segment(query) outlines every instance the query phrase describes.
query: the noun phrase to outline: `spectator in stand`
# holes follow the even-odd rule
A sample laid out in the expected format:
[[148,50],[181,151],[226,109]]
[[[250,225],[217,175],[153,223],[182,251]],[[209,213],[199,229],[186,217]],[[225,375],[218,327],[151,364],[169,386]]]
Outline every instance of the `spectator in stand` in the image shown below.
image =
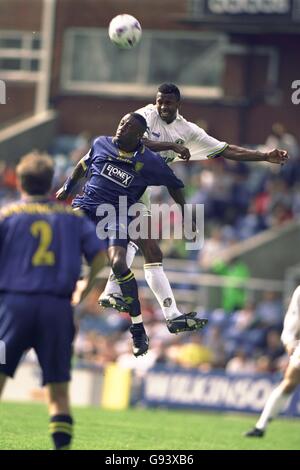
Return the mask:
[[281,300],[278,294],[274,292],[270,291],[265,291],[262,300],[257,304],[256,313],[257,321],[260,326],[271,327],[276,327],[280,328],[282,326],[283,318],[282,316],[283,308]]
[[218,256],[225,248],[225,242],[223,238],[221,226],[217,225],[213,225],[210,230],[210,237],[206,239],[203,247],[199,253],[199,263],[200,267],[204,270],[210,269],[211,267],[218,257]]
[[270,135],[267,139],[265,144],[262,150],[267,151],[277,146],[287,151],[290,156],[290,159],[286,167],[282,168],[281,172],[281,176],[286,180],[289,185],[293,185],[297,181],[299,181],[300,177],[300,170],[299,166],[300,150],[299,144],[295,136],[288,132],[284,125],[281,123],[274,123],[272,127],[272,131]]
[[290,156],[291,159],[298,158],[299,154],[299,145],[295,136],[290,133],[288,133],[285,127],[282,123],[277,122],[272,125],[272,130],[265,143],[265,151],[269,151],[275,148],[280,148],[286,150]]
[[234,374],[251,374],[255,373],[256,368],[255,365],[255,361],[251,358],[249,357],[247,352],[243,349],[242,348],[238,350],[237,350],[234,357],[231,358],[228,362],[225,368],[226,372]]
[[280,357],[284,355],[285,351],[281,341],[279,330],[274,328],[272,328],[267,332],[266,339],[266,344],[264,350],[265,356],[269,358],[270,362],[270,371],[275,371],[276,369],[277,362]]
[[226,276],[228,280],[227,286],[222,289],[222,307],[228,314],[236,310],[244,307],[246,299],[246,295],[245,288],[239,287],[240,281],[248,279],[250,274],[247,265],[240,259],[237,257],[227,262],[225,262],[221,259],[216,262],[213,267],[213,272],[222,276]]

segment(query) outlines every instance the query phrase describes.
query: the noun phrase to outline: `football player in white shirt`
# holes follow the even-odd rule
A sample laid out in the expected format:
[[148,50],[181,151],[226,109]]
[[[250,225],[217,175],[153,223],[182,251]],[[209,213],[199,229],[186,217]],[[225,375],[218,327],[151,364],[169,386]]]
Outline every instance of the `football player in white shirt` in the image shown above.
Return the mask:
[[[145,117],[148,127],[144,140],[147,147],[161,155],[169,164],[179,160],[204,160],[221,156],[228,159],[239,161],[266,161],[279,164],[284,163],[288,157],[286,151],[276,149],[265,153],[228,144],[208,135],[205,131],[179,114],[180,98],[180,92],[175,84],[163,84],[157,89],[156,104],[151,104],[135,111]],[[174,296],[168,280],[164,272],[162,264],[162,254],[160,248],[155,240],[148,239],[137,242],[145,257],[145,277],[147,282],[157,299],[163,311],[170,333],[176,333],[182,331],[191,331],[197,327],[193,319],[196,313],[183,314],[178,310]],[[99,302],[101,306],[127,310],[120,296],[120,290],[111,273],[109,280],[104,291],[100,297]],[[131,241],[128,245],[127,258],[128,268],[132,264],[137,248]],[[143,204],[150,209],[150,204],[149,191],[146,191],[142,199]],[[175,201],[183,206],[184,201]],[[150,210],[145,215],[151,216]]]
[[270,420],[276,417],[296,388],[300,383],[300,286],[298,286],[293,293],[284,321],[284,325],[281,337],[283,343],[289,356],[289,362],[282,381],[271,393],[257,422],[254,428],[249,431],[244,435],[247,437],[263,437],[265,433],[268,424]]

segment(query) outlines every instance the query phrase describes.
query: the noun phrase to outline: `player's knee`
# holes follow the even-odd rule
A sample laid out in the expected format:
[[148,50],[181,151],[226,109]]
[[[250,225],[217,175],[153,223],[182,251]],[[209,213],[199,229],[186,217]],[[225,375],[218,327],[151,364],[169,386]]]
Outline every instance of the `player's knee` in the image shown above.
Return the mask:
[[151,242],[146,244],[144,248],[144,254],[145,262],[148,263],[160,263],[162,262],[163,256],[159,246],[156,242]]
[[123,274],[128,268],[125,257],[121,256],[118,254],[119,255],[115,255],[111,260],[111,266],[113,271],[116,276],[119,276]]

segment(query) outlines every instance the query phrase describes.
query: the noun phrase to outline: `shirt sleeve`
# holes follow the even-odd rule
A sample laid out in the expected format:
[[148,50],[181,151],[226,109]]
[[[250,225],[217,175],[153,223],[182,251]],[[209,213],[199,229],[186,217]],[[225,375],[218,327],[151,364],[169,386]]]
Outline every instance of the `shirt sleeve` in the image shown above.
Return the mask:
[[192,160],[202,160],[207,158],[209,159],[218,157],[219,155],[228,145],[226,142],[219,141],[219,140],[209,135],[200,127],[193,123],[189,122],[190,134],[188,146],[192,155]]
[[81,250],[87,261],[90,264],[94,258],[98,253],[102,251],[106,251],[106,247],[105,242],[97,237],[95,224],[89,220],[85,215],[80,219],[81,227]]
[[80,160],[80,162],[85,172],[85,174],[87,174],[90,168],[93,158],[93,146],[92,146],[88,153]]
[[145,163],[141,171],[141,174],[144,178],[149,186],[164,186],[176,189],[183,188],[184,186],[183,182],[178,178],[171,169],[164,161],[162,157],[152,152],[147,152],[144,157],[145,159]]

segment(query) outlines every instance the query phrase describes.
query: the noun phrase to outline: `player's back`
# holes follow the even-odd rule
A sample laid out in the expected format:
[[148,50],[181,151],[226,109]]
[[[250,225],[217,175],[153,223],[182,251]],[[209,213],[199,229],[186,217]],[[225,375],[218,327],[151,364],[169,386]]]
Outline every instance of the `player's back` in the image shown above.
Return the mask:
[[39,201],[41,202],[22,202],[2,208],[0,212],[0,292],[45,293],[66,297],[71,295],[80,272],[83,237],[86,222],[80,212],[75,212],[69,207],[61,204]]

